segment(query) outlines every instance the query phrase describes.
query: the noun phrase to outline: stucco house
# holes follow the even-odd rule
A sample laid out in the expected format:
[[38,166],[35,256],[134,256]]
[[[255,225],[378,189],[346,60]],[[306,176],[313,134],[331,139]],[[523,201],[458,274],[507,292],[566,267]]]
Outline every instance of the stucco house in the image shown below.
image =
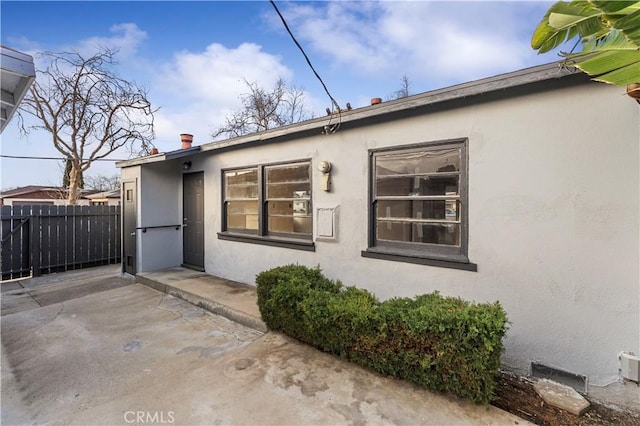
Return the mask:
[[[29,185],[0,192],[0,205],[14,206],[21,205],[69,205],[67,190],[62,187],[34,185]],[[120,189],[108,191],[81,190],[76,205],[102,205],[115,206],[120,205],[121,200]]]
[[[512,322],[505,341],[504,365],[526,374],[536,364],[577,374],[600,386],[619,379],[619,352],[640,352],[640,117],[638,104],[624,94],[624,89],[591,81],[585,74],[555,64],[532,68],[335,114],[264,132],[122,162],[124,271],[133,273],[183,265],[232,280],[253,284],[256,273],[283,264],[319,265],[327,276],[370,290],[382,299],[437,292],[478,302],[499,300]],[[141,227],[150,227],[145,234],[134,230]]]
[[[5,205],[9,206],[14,205],[68,205],[67,193],[65,188],[53,186],[29,185],[0,192],[0,205]],[[77,200],[77,205],[90,205],[90,200],[83,196],[89,192],[85,192]]]
[[89,205],[97,205],[116,206],[121,204],[121,197],[120,190],[119,189],[115,190],[112,190],[95,192],[83,195],[82,198],[88,200]]

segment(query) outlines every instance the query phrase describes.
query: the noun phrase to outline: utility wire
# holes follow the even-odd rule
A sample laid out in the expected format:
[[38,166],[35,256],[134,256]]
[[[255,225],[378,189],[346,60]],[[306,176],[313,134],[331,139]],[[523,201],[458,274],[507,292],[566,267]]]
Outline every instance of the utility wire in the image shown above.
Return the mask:
[[[51,160],[64,161],[69,158],[57,157],[40,157],[24,156],[20,156],[8,155],[0,154],[0,158],[23,159],[34,160]],[[100,159],[95,159],[90,161],[108,161],[112,162],[123,161],[127,161],[120,159],[110,159],[102,158]],[[87,161],[90,159],[83,159],[80,161]]]
[[[339,105],[330,93],[326,85],[318,73],[315,69],[309,58],[303,48],[297,40],[290,29],[285,19],[279,10],[277,6],[273,0],[269,0],[271,4],[280,18],[285,28],[295,44],[299,49],[304,57],[307,63],[317,78],[320,82],[326,93],[332,102],[332,106],[335,106],[338,112],[341,122],[341,110]],[[340,124],[340,121],[331,131],[332,133],[336,131]]]
[[280,18],[285,28],[291,37],[293,41],[299,49],[303,55],[306,61],[318,80],[319,80],[328,96],[335,106],[339,107],[337,103],[328,90],[324,82],[315,69],[303,48],[299,43],[293,34],[288,25],[285,19],[281,13],[273,0],[269,0],[276,12]]

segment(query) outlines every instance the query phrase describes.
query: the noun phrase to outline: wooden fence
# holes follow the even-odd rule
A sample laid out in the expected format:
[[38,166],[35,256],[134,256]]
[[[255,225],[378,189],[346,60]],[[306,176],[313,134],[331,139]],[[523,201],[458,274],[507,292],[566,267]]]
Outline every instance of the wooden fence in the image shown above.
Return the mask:
[[1,233],[2,237],[0,259],[0,265],[2,280],[6,280],[101,265],[111,264],[120,262],[121,250],[121,226],[119,206],[70,206],[25,205],[21,206],[1,206]]

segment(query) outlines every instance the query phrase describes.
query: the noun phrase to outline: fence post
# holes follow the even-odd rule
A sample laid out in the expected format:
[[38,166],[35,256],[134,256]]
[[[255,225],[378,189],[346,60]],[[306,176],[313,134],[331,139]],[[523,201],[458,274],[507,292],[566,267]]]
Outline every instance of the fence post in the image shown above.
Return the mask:
[[40,226],[41,223],[40,210],[41,209],[32,207],[31,217],[30,236],[30,247],[32,262],[32,266],[33,276],[36,277],[41,275],[40,261],[41,251]]

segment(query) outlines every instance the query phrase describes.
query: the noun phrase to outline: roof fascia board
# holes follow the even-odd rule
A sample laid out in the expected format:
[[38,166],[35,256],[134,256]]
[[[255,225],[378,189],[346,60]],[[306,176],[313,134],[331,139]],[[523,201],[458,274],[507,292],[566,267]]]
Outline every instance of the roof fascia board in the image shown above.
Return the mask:
[[150,163],[161,162],[166,160],[166,154],[159,154],[157,155],[142,157],[137,158],[128,160],[118,161],[115,164],[116,168],[123,168],[136,166]]
[[0,48],[0,52],[2,56],[2,62],[1,66],[2,70],[19,76],[30,77],[35,77],[35,67],[33,57],[29,55],[19,52],[13,49],[2,46]]
[[181,149],[161,154],[154,155],[136,158],[134,159],[115,162],[115,166],[118,168],[123,168],[164,161],[177,159],[189,156],[195,154],[200,151],[200,146],[196,146],[194,147],[185,149]]
[[[398,113],[415,111],[416,109],[445,102],[499,91],[529,84],[561,79],[573,75],[584,75],[575,68],[568,68],[560,61],[552,63],[528,68],[522,70],[439,89],[380,104],[342,112],[341,119],[342,124],[360,122],[364,123],[375,117],[390,116]],[[300,136],[306,133],[316,132],[320,135],[329,117],[324,116],[318,118],[257,133],[250,134],[221,141],[215,141],[189,149],[170,152],[162,155],[139,158],[116,163],[116,167],[128,167],[179,158],[200,152],[215,151],[223,151],[272,142],[283,139],[289,139],[296,135]],[[334,114],[333,120],[337,119]]]
[[38,192],[57,192],[61,190],[61,188],[40,186],[27,186],[29,187],[19,188],[3,192],[2,193],[2,197],[6,197],[8,198]]
[[[440,103],[502,90],[548,80],[555,80],[576,74],[583,75],[579,71],[563,67],[561,62],[555,62],[510,73],[435,90],[380,104],[343,112],[341,119],[342,124],[364,121],[373,118],[415,109]],[[327,121],[327,117],[321,117],[316,119],[281,127],[275,129],[202,145],[201,151],[227,150],[237,146],[270,141],[317,129],[319,135]]]

